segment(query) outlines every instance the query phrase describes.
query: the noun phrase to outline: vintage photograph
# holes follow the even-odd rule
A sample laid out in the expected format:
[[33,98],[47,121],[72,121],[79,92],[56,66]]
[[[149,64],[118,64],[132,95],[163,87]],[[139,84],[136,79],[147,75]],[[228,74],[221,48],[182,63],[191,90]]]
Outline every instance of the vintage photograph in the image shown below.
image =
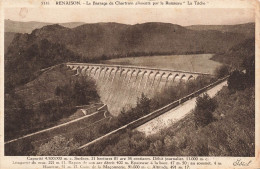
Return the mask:
[[182,8],[178,9],[166,8],[91,8],[87,10],[83,8],[5,8],[4,13],[4,156],[208,156],[255,157],[255,10],[247,8]]

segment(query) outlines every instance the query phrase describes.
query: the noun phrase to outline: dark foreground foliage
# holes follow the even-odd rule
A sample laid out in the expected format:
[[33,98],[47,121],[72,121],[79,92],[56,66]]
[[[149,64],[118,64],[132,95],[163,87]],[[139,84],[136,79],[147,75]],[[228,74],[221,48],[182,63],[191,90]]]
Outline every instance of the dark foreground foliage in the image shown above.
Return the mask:
[[213,121],[214,121],[213,114],[212,114],[215,109],[216,109],[217,105],[217,104],[214,98],[210,98],[208,94],[203,94],[203,96],[197,98],[196,101],[196,106],[194,112],[194,117],[196,126],[198,127],[202,126],[202,127],[207,125]]
[[104,144],[94,146],[103,148],[99,149],[95,148],[87,151],[91,152],[95,152],[95,155],[150,155],[148,156],[161,155],[188,156],[254,156],[255,144],[254,140],[255,136],[254,127],[255,118],[254,101],[254,88],[250,87],[242,91],[231,92],[225,87],[216,97],[216,101],[220,106],[215,109],[212,115],[216,120],[205,126],[202,126],[197,128],[194,120],[194,114],[189,115],[169,128],[155,135],[146,137],[144,134],[136,131],[129,131],[124,134],[114,138],[113,142],[108,145]]
[[228,79],[228,88],[231,90],[242,90],[246,88],[246,81],[245,77],[246,77],[244,73],[237,70],[235,70],[235,71],[231,73],[230,77]]
[[216,69],[214,73],[217,79],[218,77],[218,79],[221,78],[222,78],[228,75],[230,71],[230,67],[228,67],[228,66],[224,64],[225,65],[222,65]]
[[79,146],[72,138],[70,139],[66,139],[65,137],[61,136],[54,136],[52,140],[47,143],[44,144],[40,146],[38,151],[36,155],[39,156],[46,156],[50,155],[55,156],[66,156],[70,155],[71,152],[75,151],[78,146]]

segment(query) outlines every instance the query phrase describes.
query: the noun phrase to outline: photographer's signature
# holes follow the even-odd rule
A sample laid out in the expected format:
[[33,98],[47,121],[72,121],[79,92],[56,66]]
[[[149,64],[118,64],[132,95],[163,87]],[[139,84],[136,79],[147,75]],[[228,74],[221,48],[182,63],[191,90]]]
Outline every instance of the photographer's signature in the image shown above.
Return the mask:
[[249,165],[252,161],[251,160],[247,162],[240,160],[242,159],[237,159],[233,164],[233,166],[249,166]]

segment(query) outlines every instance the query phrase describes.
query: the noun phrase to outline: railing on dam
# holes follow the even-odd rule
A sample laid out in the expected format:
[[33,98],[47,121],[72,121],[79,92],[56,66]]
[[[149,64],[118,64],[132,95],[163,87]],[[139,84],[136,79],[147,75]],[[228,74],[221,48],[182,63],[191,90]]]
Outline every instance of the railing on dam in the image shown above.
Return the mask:
[[229,77],[227,76],[212,83],[207,86],[200,89],[182,98],[167,105],[148,114],[123,126],[117,129],[98,138],[86,144],[79,147],[78,150],[85,148],[100,141],[109,137],[114,134],[121,132],[122,132],[127,129],[134,129],[147,122],[165,113],[181,104],[194,97],[199,96],[199,95],[224,81]]

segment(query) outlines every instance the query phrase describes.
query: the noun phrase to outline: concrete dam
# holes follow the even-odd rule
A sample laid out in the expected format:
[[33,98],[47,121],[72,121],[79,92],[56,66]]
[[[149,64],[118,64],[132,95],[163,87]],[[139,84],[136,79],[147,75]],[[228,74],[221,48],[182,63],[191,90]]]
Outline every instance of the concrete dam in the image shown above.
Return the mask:
[[87,76],[93,78],[96,82],[98,92],[101,98],[101,101],[108,106],[108,109],[112,115],[117,116],[123,108],[127,109],[136,105],[137,99],[143,93],[150,98],[154,97],[164,89],[182,82],[183,83],[195,79],[199,76],[208,76],[211,74],[197,72],[179,71],[176,70],[160,69],[145,67],[122,65],[112,65],[100,64],[78,63],[66,63],[67,67],[71,70],[76,71],[76,75],[83,76]]

